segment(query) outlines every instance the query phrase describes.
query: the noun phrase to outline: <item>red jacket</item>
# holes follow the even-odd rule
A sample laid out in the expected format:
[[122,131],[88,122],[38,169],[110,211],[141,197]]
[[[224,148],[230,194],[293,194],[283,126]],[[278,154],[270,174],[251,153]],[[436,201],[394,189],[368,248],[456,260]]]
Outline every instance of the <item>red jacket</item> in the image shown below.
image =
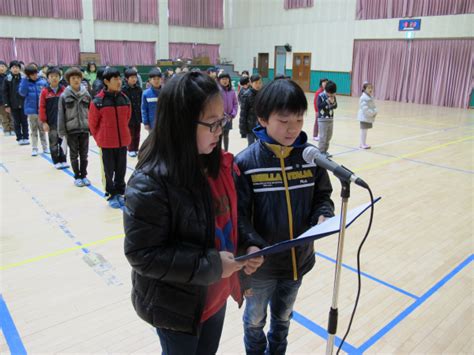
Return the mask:
[[319,94],[320,94],[325,90],[320,87],[315,93],[314,100],[314,108],[316,113],[318,113],[318,108],[317,103]]
[[130,133],[128,125],[131,115],[131,108],[130,101],[123,92],[112,93],[102,90],[94,99],[89,108],[89,128],[98,146],[102,148],[118,148],[130,145],[131,139]]
[[59,98],[66,88],[60,84],[56,93],[52,90],[50,86],[43,88],[40,95],[39,106],[39,117],[40,121],[44,123],[48,123],[50,126],[57,127],[58,113],[58,106]]

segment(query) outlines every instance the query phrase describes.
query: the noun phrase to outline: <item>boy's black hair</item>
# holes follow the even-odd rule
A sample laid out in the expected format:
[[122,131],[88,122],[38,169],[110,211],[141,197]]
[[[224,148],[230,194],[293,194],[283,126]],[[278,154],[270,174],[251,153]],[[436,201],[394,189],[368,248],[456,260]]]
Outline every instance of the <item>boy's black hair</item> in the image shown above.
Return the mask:
[[119,70],[113,67],[110,67],[106,69],[103,74],[103,80],[110,80],[115,77],[119,77],[120,79],[120,74]]
[[71,67],[66,71],[64,75],[64,79],[69,83],[70,83],[70,78],[74,76],[80,77],[82,81],[83,75],[83,74],[79,68],[75,67]]
[[162,76],[162,72],[155,68],[152,68],[150,71],[148,76],[150,79],[154,77],[158,77],[161,78]]
[[197,130],[197,123],[210,100],[220,95],[218,84],[206,74],[191,71],[187,73],[178,75],[169,80],[160,93],[159,100],[160,109],[156,111],[155,125],[140,150],[137,169],[146,167],[152,169],[163,164],[167,171],[170,181],[198,193],[203,192],[207,182],[204,172],[205,168],[209,176],[216,178],[219,172],[221,147],[217,145],[209,155],[199,155],[196,136]]
[[259,74],[255,74],[250,77],[250,81],[251,83],[261,80],[261,76]]
[[90,72],[91,67],[93,64],[95,68],[95,72],[97,72],[97,66],[95,62],[93,61],[89,61],[87,64],[87,72],[91,73]]
[[249,71],[247,70],[243,70],[241,74],[242,75],[247,74],[245,75],[249,76]]
[[328,93],[335,94],[337,90],[337,86],[334,82],[329,80],[326,85],[325,90]]
[[279,74],[275,76],[274,79],[275,80],[288,79],[290,78],[283,74]]
[[0,65],[2,65],[7,66],[6,62],[2,60],[0,60]]
[[255,110],[257,117],[267,122],[272,113],[290,113],[299,115],[303,115],[307,111],[308,103],[304,92],[298,84],[291,80],[275,80],[267,85],[257,94],[255,104]]
[[10,69],[14,66],[18,66],[16,67],[21,68],[21,66],[20,62],[16,60],[12,60],[9,64],[9,69]]
[[319,83],[319,87],[322,87],[322,85],[324,82],[328,82],[329,80],[327,78],[324,78],[320,79]]
[[61,72],[59,68],[57,67],[48,67],[48,69],[46,73],[46,77],[49,78],[49,75],[53,74],[57,74],[60,78],[61,76]]
[[229,74],[224,72],[222,72],[222,73],[218,75],[218,80],[223,79],[221,78],[226,78],[230,80],[231,80],[231,78]]
[[124,77],[127,79],[132,76],[137,76],[137,71],[131,68],[127,68],[124,73]]
[[28,76],[39,73],[38,72],[37,67],[33,64],[29,64],[25,67],[24,72],[26,76]]
[[241,87],[242,85],[246,85],[249,84],[250,80],[249,77],[241,77],[240,79],[240,83]]
[[103,75],[105,71],[105,68],[104,67],[100,67],[97,69],[96,80],[101,80],[102,82],[103,78]]

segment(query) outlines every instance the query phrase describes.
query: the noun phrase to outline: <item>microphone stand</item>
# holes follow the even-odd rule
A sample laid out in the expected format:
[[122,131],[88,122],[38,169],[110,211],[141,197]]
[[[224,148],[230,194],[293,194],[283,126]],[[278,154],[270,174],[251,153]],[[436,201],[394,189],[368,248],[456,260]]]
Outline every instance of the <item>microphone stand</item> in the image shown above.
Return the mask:
[[341,179],[341,205],[340,228],[338,239],[337,256],[336,260],[335,273],[332,302],[329,314],[327,332],[328,330],[328,337],[327,342],[326,355],[331,355],[333,352],[336,330],[337,332],[338,314],[338,302],[340,279],[344,242],[346,226],[347,209],[348,201],[350,195],[350,181],[345,181]]

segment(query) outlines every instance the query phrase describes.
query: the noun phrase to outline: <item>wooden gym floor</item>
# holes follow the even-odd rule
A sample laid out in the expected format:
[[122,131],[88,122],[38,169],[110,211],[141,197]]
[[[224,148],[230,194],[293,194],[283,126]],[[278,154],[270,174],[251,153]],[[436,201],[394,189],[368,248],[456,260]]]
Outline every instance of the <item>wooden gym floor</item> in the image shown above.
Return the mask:
[[[473,159],[474,111],[430,106],[377,101],[379,116],[367,139],[372,149],[364,151],[358,149],[359,128],[356,119],[358,99],[340,96],[330,150],[334,160],[350,168],[370,184],[375,196],[383,196],[376,206],[373,227],[362,253],[362,295],[352,329],[343,350],[350,353],[454,353],[473,353],[473,201],[474,173]],[[48,155],[30,156],[32,146],[18,146],[13,137],[0,136],[1,217],[0,268],[0,353],[160,353],[159,340],[153,329],[137,317],[130,303],[130,268],[123,254],[122,211],[110,209],[102,197],[99,156],[95,144],[91,138],[88,171],[93,185],[89,188],[74,187],[70,171],[55,171]],[[332,293],[337,237],[333,236],[317,242],[317,266],[305,278],[297,301],[289,338],[288,354],[319,354],[325,352],[325,331]],[[344,334],[354,302],[357,287],[356,252],[368,222],[368,213],[347,230],[339,305],[339,337]],[[219,352],[223,354],[243,353],[241,311],[230,300]],[[349,208],[369,201],[368,192],[353,185]],[[231,132],[231,151],[237,153],[247,145],[235,128]],[[313,122],[312,95],[308,95],[310,106],[304,129],[311,136]],[[340,207],[339,183],[331,176],[337,213]],[[129,176],[137,160],[128,158]]]

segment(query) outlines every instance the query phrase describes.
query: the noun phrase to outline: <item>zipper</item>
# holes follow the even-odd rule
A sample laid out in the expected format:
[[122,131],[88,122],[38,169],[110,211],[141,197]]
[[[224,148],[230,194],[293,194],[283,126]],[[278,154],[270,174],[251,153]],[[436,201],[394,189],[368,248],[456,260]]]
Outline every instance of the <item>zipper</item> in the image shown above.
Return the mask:
[[119,120],[117,108],[116,96],[115,93],[113,98],[114,100],[114,106],[116,119],[117,129],[119,144],[119,148],[122,147],[121,140],[119,124]]
[[[284,183],[288,214],[288,221],[290,237],[290,240],[293,240],[293,220],[291,204],[289,189],[288,182],[286,174],[284,159],[284,147],[281,145],[280,163],[282,171],[283,183]],[[293,247],[291,250],[292,261],[293,275],[293,280],[298,280],[297,269],[295,248]]]

